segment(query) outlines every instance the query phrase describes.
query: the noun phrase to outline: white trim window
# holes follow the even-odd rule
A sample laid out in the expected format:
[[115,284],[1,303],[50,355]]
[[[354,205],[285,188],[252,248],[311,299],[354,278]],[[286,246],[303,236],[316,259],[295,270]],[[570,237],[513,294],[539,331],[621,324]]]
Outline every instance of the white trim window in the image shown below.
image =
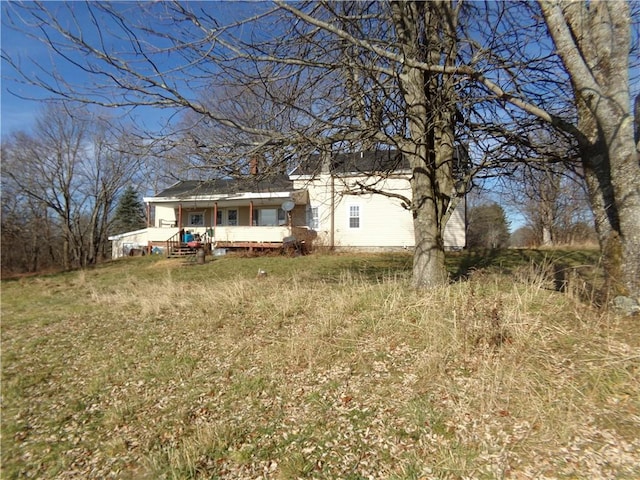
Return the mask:
[[227,225],[232,226],[237,226],[238,224],[238,210],[236,209],[228,209],[227,212]]
[[277,208],[261,208],[253,210],[253,226],[282,226],[287,224],[286,217],[286,213],[284,210]]
[[188,215],[188,226],[193,226],[195,227],[200,226],[204,226],[204,221],[205,217],[204,212],[190,212]]
[[238,213],[237,209],[218,209],[217,211],[216,226],[238,226]]
[[315,230],[319,230],[320,227],[319,222],[319,214],[318,207],[307,207],[307,225],[310,229]]
[[348,205],[348,225],[350,229],[356,229],[360,228],[361,224],[361,214],[359,205]]

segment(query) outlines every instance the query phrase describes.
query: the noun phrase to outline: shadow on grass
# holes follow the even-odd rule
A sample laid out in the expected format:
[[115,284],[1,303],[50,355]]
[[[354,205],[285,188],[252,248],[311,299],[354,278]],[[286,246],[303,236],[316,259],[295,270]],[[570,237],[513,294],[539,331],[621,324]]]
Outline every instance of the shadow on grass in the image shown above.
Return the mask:
[[584,266],[595,267],[599,262],[599,254],[598,250],[532,249],[489,249],[485,250],[471,250],[460,253],[450,254],[447,258],[447,265],[454,281],[464,280],[475,270],[487,269],[507,275],[513,274],[516,269],[530,265],[538,268],[551,265],[560,269],[573,269]]
[[388,253],[376,254],[336,256],[337,261],[327,266],[322,273],[323,277],[328,277],[337,280],[346,275],[362,278],[371,282],[380,282],[391,278],[404,277],[410,277],[413,264],[413,257],[408,253],[401,253]]
[[500,256],[500,250],[490,249],[491,250],[473,251],[468,251],[460,254],[458,253],[447,256],[447,264],[449,270],[452,275],[452,279],[454,282],[466,279],[470,273],[476,270],[483,269],[494,266],[496,261]]
[[[410,251],[402,252],[361,254],[315,254],[298,257],[268,256],[247,258],[232,256],[207,258],[204,265],[197,265],[198,268],[182,268],[179,260],[172,261],[160,256],[137,257],[102,263],[85,271],[96,276],[106,283],[124,275],[133,275],[137,278],[158,279],[159,275],[164,278],[169,270],[174,280],[192,282],[204,282],[242,277],[253,278],[258,270],[268,271],[269,278],[303,275],[310,279],[339,282],[347,276],[375,283],[396,279],[410,279],[413,266],[413,256]],[[540,250],[510,249],[489,249],[447,253],[446,265],[453,281],[466,280],[473,271],[487,270],[506,275],[514,274],[520,268],[530,266],[537,268],[556,267],[561,271],[587,268],[596,269],[599,263],[599,254],[597,250],[544,249]],[[25,277],[56,278],[73,277],[77,272],[43,272]],[[8,276],[2,278],[2,282],[23,279],[26,275]]]
[[[448,252],[446,258],[446,265],[453,282],[467,279],[472,272],[479,270],[486,270],[510,276],[523,267],[546,268],[550,266],[559,270],[569,270],[581,267],[595,267],[598,263],[599,255],[598,250],[539,249],[488,249],[484,250],[469,250],[461,252]],[[326,280],[337,279],[345,275],[351,275],[375,282],[383,281],[390,278],[410,278],[413,264],[413,256],[408,252],[349,255],[332,255],[332,261],[317,265],[320,276]]]

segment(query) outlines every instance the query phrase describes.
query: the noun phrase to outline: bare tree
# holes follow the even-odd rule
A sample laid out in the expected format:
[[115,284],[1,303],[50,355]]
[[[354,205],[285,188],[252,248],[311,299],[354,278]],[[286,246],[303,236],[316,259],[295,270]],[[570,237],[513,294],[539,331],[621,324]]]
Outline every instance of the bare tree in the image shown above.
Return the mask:
[[[485,159],[508,161],[534,147],[527,142],[526,130],[546,124],[566,134],[579,148],[609,279],[616,290],[639,295],[638,164],[631,119],[629,90],[630,10],[626,2],[564,3],[553,1],[536,4],[506,3],[468,4],[464,2],[328,2],[290,3],[279,1],[272,4],[252,4],[250,13],[241,6],[223,16],[212,4],[150,3],[138,6],[98,3],[65,12],[76,23],[63,24],[53,10],[42,4],[24,4],[15,10],[56,53],[99,83],[72,84],[63,76],[23,76],[24,81],[38,84],[52,93],[84,102],[116,107],[145,106],[192,112],[213,123],[240,133],[242,156],[261,151],[287,152],[350,145],[381,144],[399,148],[410,162],[412,195],[407,204],[414,216],[416,243],[413,281],[420,288],[446,282],[441,232],[458,197],[452,154],[456,140],[474,140],[473,149]],[[284,129],[250,121],[204,102],[198,91],[241,84],[278,108],[265,110],[272,118],[296,112]],[[19,63],[3,53],[3,57],[20,71]],[[83,23],[80,14],[92,19]],[[110,35],[112,43],[100,41]]]
[[[171,139],[173,146],[165,156],[171,163],[175,175],[179,175],[182,180],[192,176],[199,180],[205,177],[239,177],[246,176],[251,168],[251,159],[258,161],[257,167],[261,175],[283,174],[295,167],[291,160],[294,152],[288,143],[271,141],[272,137],[270,132],[292,132],[296,130],[297,119],[295,111],[270,99],[271,92],[261,82],[257,85],[247,82],[242,85],[238,83],[214,88],[208,96],[201,95],[200,102],[205,105],[208,111],[215,112],[217,116],[233,119],[236,123],[250,127],[252,131],[243,131],[212,119],[205,115],[190,110],[185,113]],[[269,87],[278,90],[280,100],[286,97],[284,91],[288,85]],[[298,146],[296,153],[299,158],[302,147]],[[298,98],[298,103],[302,104],[302,98]]]
[[[633,60],[638,68],[638,56],[633,54],[632,34],[638,35],[638,24],[633,24],[632,8],[638,9],[637,5],[622,1],[590,1],[540,0],[538,4],[503,3],[491,4],[484,11],[491,31],[484,31],[481,25],[469,44],[473,50],[472,61],[457,69],[457,74],[469,76],[485,89],[495,102],[506,105],[503,119],[522,119],[530,126],[536,119],[564,134],[577,148],[588,191],[608,282],[612,292],[640,298],[640,167],[633,129],[630,69]],[[510,133],[500,121],[497,138],[508,138]]]
[[[1,202],[1,226],[0,231],[2,247],[1,252],[1,265],[3,274],[18,272],[36,272],[57,265],[59,257],[59,250],[54,245],[61,245],[60,238],[51,222],[46,206],[41,202],[24,194],[10,178],[3,173],[2,177]],[[6,158],[5,152],[7,148],[3,145],[3,158]]]
[[[518,166],[504,182],[498,184],[501,198],[524,218],[527,224],[535,233],[535,244],[547,246],[575,243],[575,229],[584,224],[593,224],[585,182],[576,165],[571,162],[550,161],[543,158],[536,161],[531,160]],[[589,239],[582,239],[584,243]]]
[[[511,105],[523,115],[532,116],[566,134],[577,148],[588,191],[608,282],[612,292],[640,297],[640,167],[633,132],[630,71],[631,54],[632,16],[630,3],[623,1],[574,2],[558,0],[540,0],[539,4],[504,4],[495,30],[506,32],[523,31],[538,32],[540,40],[535,47],[517,42],[507,42],[508,36],[495,36],[489,56],[483,56],[508,82],[500,82],[498,76],[489,77],[476,70],[468,70],[470,74],[499,100]],[[520,69],[509,68],[515,58],[519,59]],[[553,43],[549,45],[544,39],[550,37]],[[533,20],[523,28],[527,18]],[[527,67],[527,58],[534,62]]]
[[25,194],[43,204],[56,215],[63,238],[62,253],[62,266],[66,269],[71,268],[77,250],[75,248],[80,242],[73,222],[79,215],[75,199],[77,195],[77,187],[74,181],[83,151],[87,126],[86,122],[72,122],[70,116],[62,109],[49,109],[48,113],[39,118],[36,125],[37,136],[31,136],[23,133],[14,135],[7,146],[3,163],[3,174],[9,177]]
[[622,1],[599,1],[586,4],[573,2],[541,1],[541,8],[559,54],[570,76],[578,112],[575,134],[580,150],[597,230],[606,263],[608,278],[615,292],[640,297],[640,162],[634,139],[629,74],[629,54],[631,46],[631,13],[629,3]]
[[[273,167],[307,151],[367,144],[382,144],[400,149],[409,162],[412,173],[412,198],[405,202],[414,215],[416,246],[414,262],[414,284],[419,287],[439,285],[447,281],[442,233],[457,196],[453,174],[453,156],[455,139],[456,83],[452,74],[424,70],[420,64],[453,66],[457,56],[456,34],[459,8],[448,2],[337,3],[323,2],[295,5],[277,1],[273,11],[261,5],[254,17],[220,26],[212,8],[175,3],[143,5],[147,17],[132,16],[114,4],[87,4],[87,13],[95,19],[92,26],[102,37],[63,25],[51,9],[39,4],[21,6],[17,13],[27,18],[58,54],[98,79],[107,79],[107,88],[98,93],[95,88],[73,85],[63,78],[56,82],[26,76],[25,81],[37,83],[52,93],[106,106],[152,105],[188,110],[198,124],[219,135],[213,138],[197,135],[197,128],[180,137],[192,140],[191,154],[210,164],[212,152],[218,160],[225,146],[234,157],[224,164],[240,171],[238,161],[259,152]],[[242,85],[245,91],[261,102],[260,115],[242,108],[242,101],[214,103],[191,93],[199,88],[228,88],[228,84]],[[96,39],[106,36],[108,31],[126,45],[127,50],[110,48]],[[248,25],[271,28],[277,35],[265,35],[255,27],[247,34]],[[226,144],[220,133],[233,132],[234,142]],[[78,63],[77,51],[92,59]],[[69,9],[67,16],[78,19],[78,11]],[[168,18],[172,28],[162,25],[162,18]],[[169,54],[180,60],[168,61]]]
[[[17,133],[3,145],[3,163],[2,176],[33,204],[38,205],[41,216],[52,222],[60,233],[61,246],[51,247],[60,253],[60,264],[65,269],[93,264],[106,256],[107,243],[107,230],[115,200],[122,189],[136,174],[141,160],[133,155],[122,153],[131,150],[111,139],[104,123],[96,116],[83,116],[76,110],[72,113],[62,105],[47,107],[38,119],[33,134]],[[31,241],[30,237],[15,241]],[[27,224],[33,219],[25,218]]]
[[81,265],[94,264],[107,258],[108,232],[116,201],[126,185],[138,178],[144,158],[136,154],[135,144],[125,135],[111,125],[105,123],[104,119],[95,119],[93,126],[93,130],[90,140],[90,152],[82,161],[79,182],[79,191],[84,199],[83,204],[85,211],[80,231],[82,248]]

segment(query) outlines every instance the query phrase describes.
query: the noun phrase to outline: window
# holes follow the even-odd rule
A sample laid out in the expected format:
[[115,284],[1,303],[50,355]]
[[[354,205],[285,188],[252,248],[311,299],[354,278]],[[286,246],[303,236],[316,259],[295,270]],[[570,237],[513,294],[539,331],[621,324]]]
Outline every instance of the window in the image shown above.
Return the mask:
[[360,228],[360,207],[357,205],[350,205],[349,208],[349,228]]
[[231,226],[237,226],[238,224],[238,211],[234,209],[235,210],[228,210],[227,213],[227,224]]
[[191,226],[204,226],[204,214],[205,213],[201,212],[194,213],[189,213],[188,220],[188,225]]
[[238,213],[236,209],[231,210],[223,209],[218,209],[216,215],[216,226],[222,226],[226,225],[231,226],[238,226]]
[[257,226],[269,226],[286,225],[286,213],[283,209],[269,208],[261,208],[253,211],[253,224]]
[[312,229],[314,230],[318,230],[319,228],[319,218],[318,207],[309,207],[307,210],[307,226]]

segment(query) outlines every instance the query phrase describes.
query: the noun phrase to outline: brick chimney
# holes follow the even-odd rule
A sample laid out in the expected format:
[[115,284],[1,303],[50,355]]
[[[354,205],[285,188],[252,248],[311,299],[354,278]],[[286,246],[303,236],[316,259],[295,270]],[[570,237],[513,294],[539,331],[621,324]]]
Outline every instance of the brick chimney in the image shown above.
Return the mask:
[[249,162],[250,168],[250,174],[254,176],[258,174],[258,157],[253,155],[250,159],[250,164]]
[[320,173],[331,173],[332,167],[332,150],[331,146],[320,149]]

